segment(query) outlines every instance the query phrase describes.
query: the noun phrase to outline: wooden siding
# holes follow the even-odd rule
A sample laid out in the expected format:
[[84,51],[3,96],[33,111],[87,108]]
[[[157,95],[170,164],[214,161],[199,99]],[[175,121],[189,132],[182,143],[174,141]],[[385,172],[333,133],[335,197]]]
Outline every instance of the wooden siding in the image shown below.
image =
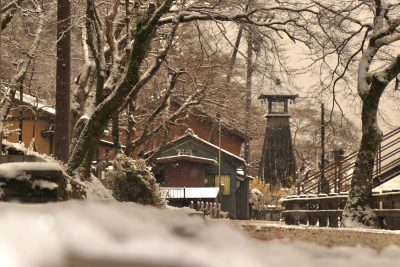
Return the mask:
[[[37,152],[48,155],[52,154],[51,148],[50,139],[42,136],[41,132],[49,129],[51,125],[48,121],[44,120],[24,120],[23,123],[22,140],[25,146],[28,147],[33,137],[35,138],[36,148],[37,148]],[[19,129],[19,121],[9,121],[5,123],[5,124],[8,129],[11,130]],[[15,134],[10,135],[7,139],[8,141],[18,143],[19,139],[17,131]]]
[[263,178],[266,182],[270,183],[274,186],[281,186],[290,187],[289,177],[295,178],[296,167],[292,143],[289,121],[289,116],[267,116],[267,125],[265,133],[265,137],[262,154],[262,159],[259,176]]
[[204,187],[206,183],[205,182],[206,177],[205,168],[204,164],[197,163],[184,161],[180,161],[178,162],[170,163],[166,164],[164,168],[165,180],[164,186],[171,187]]

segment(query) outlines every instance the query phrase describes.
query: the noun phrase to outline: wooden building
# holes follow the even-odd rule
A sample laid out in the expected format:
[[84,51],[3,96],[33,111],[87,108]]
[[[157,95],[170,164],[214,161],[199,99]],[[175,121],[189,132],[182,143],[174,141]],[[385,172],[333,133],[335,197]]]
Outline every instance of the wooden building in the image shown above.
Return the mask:
[[[222,210],[229,212],[230,218],[244,219],[248,219],[249,205],[248,201],[249,193],[249,178],[244,177],[238,173],[238,169],[243,168],[245,163],[243,159],[238,156],[207,141],[196,135],[189,128],[184,135],[168,143],[161,154],[155,161],[156,166],[155,173],[157,179],[164,187],[178,189],[176,188],[193,187],[202,188],[211,187],[215,188],[222,187],[222,195],[220,201]],[[197,198],[201,199],[203,198],[200,194]],[[180,201],[187,201],[184,197]]]
[[[223,119],[220,120],[216,114],[215,116],[205,112],[206,108],[195,106],[189,108],[186,112],[182,113],[178,123],[168,126],[168,133],[165,141],[169,142],[184,135],[187,129],[191,129],[199,137],[213,144],[219,144],[219,140],[221,140],[221,147],[226,150],[238,156],[241,154],[243,145],[245,140],[245,134]],[[161,136],[157,136],[148,142],[140,148],[136,148],[145,152],[152,151],[160,146],[162,142]],[[170,111],[175,112],[182,104],[178,99],[172,97]],[[141,128],[138,124],[137,130],[137,134],[141,134]]]
[[[6,123],[9,130],[14,130],[11,135],[6,138],[11,142],[23,142],[27,147],[35,137],[36,150],[40,153],[52,155],[54,151],[54,140],[53,142],[54,130],[55,110],[52,106],[42,102],[32,96],[27,94],[23,94],[23,102],[19,101],[18,91]],[[201,138],[215,144],[221,140],[221,147],[226,150],[236,155],[240,155],[244,138],[244,133],[205,113],[199,109],[193,107],[185,114],[183,114],[179,124],[169,127],[167,142],[171,141],[183,135],[189,127]],[[106,130],[100,142],[96,157],[96,161],[112,160],[114,157],[114,152],[113,139],[111,135],[111,131]],[[146,152],[153,150],[161,145],[161,139],[157,136],[147,142],[141,147],[136,148],[131,155],[135,158],[139,151]],[[120,133],[120,137],[122,144],[126,138],[126,132],[122,127]],[[177,101],[173,101],[172,108],[177,109],[180,103]],[[141,128],[138,124],[136,135],[141,134]],[[17,134],[19,128],[22,128],[22,135]],[[219,126],[221,126],[221,132],[219,132]]]
[[[10,142],[23,143],[27,148],[31,143],[33,138],[35,140],[35,148],[38,153],[50,155],[54,155],[54,130],[55,110],[52,106],[40,101],[35,97],[27,94],[23,94],[22,103],[20,100],[18,91],[14,100],[8,117],[4,124],[7,129],[11,134],[5,138]],[[112,159],[113,155],[113,143],[109,141],[112,138],[105,135],[100,141],[100,143],[97,155],[98,160]]]
[[259,172],[259,177],[273,186],[271,187],[290,187],[291,183],[291,179],[295,179],[296,171],[296,165],[293,148],[290,128],[289,101],[298,97],[291,92],[277,80],[275,87],[270,90],[270,94],[260,94],[259,99],[266,100],[268,111],[266,116],[267,120],[262,156]]
[[[167,145],[163,149],[161,155],[154,163],[159,167],[158,178],[166,187],[194,188],[191,193],[197,195],[196,199],[217,201],[216,194],[219,190],[220,184],[224,187],[220,201],[224,211],[228,211],[232,218],[248,219],[248,202],[249,182],[243,175],[237,174],[237,170],[244,167],[245,162],[240,156],[245,134],[225,124],[218,119],[208,115],[196,108],[192,108],[177,125],[170,127],[167,138]],[[51,155],[54,150],[54,129],[55,109],[38,101],[35,97],[24,94],[22,102],[15,100],[9,118],[5,123],[10,130],[17,130],[6,139],[11,142],[17,142],[21,141],[28,147],[33,137],[35,139],[36,149],[39,153]],[[96,160],[100,162],[114,160],[114,150],[111,133],[105,130],[99,146]],[[145,153],[160,146],[160,138],[155,137],[141,148]],[[124,140],[125,131],[121,129],[120,134],[121,139]],[[22,125],[22,135],[17,131]],[[221,154],[221,163],[219,166],[219,154]],[[141,134],[139,126],[136,134]],[[218,189],[210,190],[210,186]],[[135,157],[136,150],[132,156]],[[209,188],[204,190],[198,188]],[[205,194],[203,198],[200,194]]]

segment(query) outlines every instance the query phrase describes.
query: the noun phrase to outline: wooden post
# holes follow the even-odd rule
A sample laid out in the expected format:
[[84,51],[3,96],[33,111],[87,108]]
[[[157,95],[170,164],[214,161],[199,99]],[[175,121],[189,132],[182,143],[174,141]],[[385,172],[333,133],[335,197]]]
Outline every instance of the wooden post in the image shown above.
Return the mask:
[[55,157],[64,162],[67,163],[69,158],[70,131],[70,42],[70,29],[71,25],[70,6],[70,0],[58,0],[57,5],[57,51],[56,74],[56,107],[55,130],[55,151],[54,153]]
[[338,217],[336,213],[338,209],[339,204],[339,200],[335,197],[339,194],[332,194],[333,196],[329,198],[328,205],[328,209],[333,211],[330,213],[328,217],[329,221],[329,227],[337,228],[339,225],[339,221]]
[[338,192],[340,193],[342,190],[343,184],[342,186],[343,170],[343,160],[342,162],[343,157],[342,156],[338,162]]
[[[21,106],[19,108],[19,125],[18,140],[21,145],[23,141],[23,112]],[[19,85],[20,89],[19,91],[20,95],[19,97],[20,105],[23,105],[23,86],[21,82]]]
[[[319,210],[328,210],[328,203],[326,197],[327,197],[326,194],[321,194],[319,197]],[[322,227],[326,227],[328,224],[328,217],[326,213],[322,213],[319,217],[319,226]]]

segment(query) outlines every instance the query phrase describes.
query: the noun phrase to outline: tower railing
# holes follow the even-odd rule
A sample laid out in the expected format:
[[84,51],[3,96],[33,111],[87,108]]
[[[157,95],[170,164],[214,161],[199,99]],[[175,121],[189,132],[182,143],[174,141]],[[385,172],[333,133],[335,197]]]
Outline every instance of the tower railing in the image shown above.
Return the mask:
[[[298,194],[303,193],[320,193],[321,183],[321,172],[324,171],[324,178],[326,183],[329,184],[329,192],[340,192],[349,190],[352,176],[357,155],[357,151],[345,157],[340,158],[328,165],[322,170],[317,171],[300,178],[297,183]],[[378,149],[375,160],[373,174],[373,188],[391,179],[400,174],[400,127],[398,127],[383,136],[382,141]]]

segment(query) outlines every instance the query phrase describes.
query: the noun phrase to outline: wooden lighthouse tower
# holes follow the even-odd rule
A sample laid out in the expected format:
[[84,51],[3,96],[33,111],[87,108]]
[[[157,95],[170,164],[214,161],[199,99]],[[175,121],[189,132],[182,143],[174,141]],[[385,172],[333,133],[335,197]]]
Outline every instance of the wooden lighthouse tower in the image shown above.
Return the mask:
[[259,99],[266,101],[268,112],[266,116],[267,120],[267,124],[259,171],[259,177],[265,181],[271,184],[271,186],[276,188],[285,187],[290,187],[292,179],[295,179],[296,166],[293,148],[289,120],[289,101],[294,99],[298,96],[290,92],[286,87],[282,85],[280,80],[277,79],[275,85],[268,94],[260,94]]

